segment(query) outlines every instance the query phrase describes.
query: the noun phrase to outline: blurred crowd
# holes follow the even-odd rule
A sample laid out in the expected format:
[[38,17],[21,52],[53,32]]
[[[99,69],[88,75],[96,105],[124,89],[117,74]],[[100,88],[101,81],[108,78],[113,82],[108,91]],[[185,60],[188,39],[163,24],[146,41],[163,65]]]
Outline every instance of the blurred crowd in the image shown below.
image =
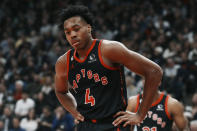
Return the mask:
[[[0,3],[0,93],[0,131],[64,131],[72,131],[74,125],[72,116],[60,106],[54,92],[54,66],[58,57],[66,52],[70,47],[64,35],[63,28],[59,28],[58,14],[60,10],[70,4],[80,3],[88,6],[95,16],[95,23],[94,32],[95,38],[114,40],[124,43],[128,48],[141,54],[159,64],[162,68],[164,72],[162,83],[160,89],[165,91],[183,103],[185,107],[185,114],[193,125],[197,125],[197,89],[197,26],[194,25],[197,21],[197,15],[195,11],[197,4],[197,0],[181,0],[177,1],[163,0],[144,1],[138,0],[92,0],[87,3],[69,0],[14,0],[1,0]],[[141,91],[143,86],[143,79],[137,75],[125,69],[128,92],[128,96],[132,96]]]

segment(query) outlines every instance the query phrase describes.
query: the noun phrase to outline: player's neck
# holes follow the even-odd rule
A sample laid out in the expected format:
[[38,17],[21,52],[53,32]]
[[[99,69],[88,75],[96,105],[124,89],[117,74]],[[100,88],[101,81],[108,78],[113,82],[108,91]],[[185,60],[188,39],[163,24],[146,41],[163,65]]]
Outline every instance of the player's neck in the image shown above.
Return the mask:
[[159,92],[155,94],[154,98],[153,103],[159,99],[161,94],[161,92]]
[[90,48],[92,44],[94,39],[92,38],[90,38],[87,42],[86,46],[85,47],[81,49],[77,49],[77,54],[80,59],[84,59],[82,58],[86,57],[87,53]]

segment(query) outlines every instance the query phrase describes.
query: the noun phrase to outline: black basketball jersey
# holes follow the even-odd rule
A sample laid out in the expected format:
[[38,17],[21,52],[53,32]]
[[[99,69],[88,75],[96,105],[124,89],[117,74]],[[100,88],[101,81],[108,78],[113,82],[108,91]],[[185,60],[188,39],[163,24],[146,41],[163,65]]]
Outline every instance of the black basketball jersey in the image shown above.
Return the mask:
[[[137,125],[137,131],[171,131],[172,127],[172,123],[173,123],[172,119],[169,113],[168,112],[167,108],[167,104],[169,96],[168,96],[162,92],[160,95],[160,97],[157,101],[153,103],[146,116],[145,117],[145,118],[141,123]],[[137,96],[137,104],[136,111],[137,113],[138,106],[141,101],[142,96],[141,94]]]
[[118,68],[108,66],[103,62],[100,49],[100,45],[102,44],[102,40],[94,40],[84,60],[80,60],[77,56],[77,52],[73,49],[68,52],[67,59],[67,64],[68,78],[69,84],[73,87],[69,89],[69,90],[75,98],[77,102],[77,110],[87,119],[100,119],[112,117],[115,113],[121,110],[125,110],[127,105],[127,95],[126,91],[124,73],[123,66],[117,67]]

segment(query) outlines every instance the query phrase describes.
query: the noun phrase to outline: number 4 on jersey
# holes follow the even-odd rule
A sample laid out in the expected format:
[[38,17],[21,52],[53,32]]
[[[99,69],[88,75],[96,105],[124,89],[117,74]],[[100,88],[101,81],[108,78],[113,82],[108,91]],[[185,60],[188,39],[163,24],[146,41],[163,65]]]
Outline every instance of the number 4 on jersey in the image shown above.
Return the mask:
[[94,106],[95,104],[95,98],[92,96],[90,96],[90,88],[88,88],[86,89],[85,100],[85,104],[87,104],[91,103],[91,106]]

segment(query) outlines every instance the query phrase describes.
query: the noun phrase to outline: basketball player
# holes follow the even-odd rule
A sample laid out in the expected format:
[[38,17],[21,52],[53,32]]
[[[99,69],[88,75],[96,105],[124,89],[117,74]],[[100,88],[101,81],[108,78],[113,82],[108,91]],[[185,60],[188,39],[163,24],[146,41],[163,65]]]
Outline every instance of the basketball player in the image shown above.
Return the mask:
[[[175,122],[176,126],[179,130],[180,131],[189,131],[189,128],[187,119],[185,118],[183,113],[184,109],[183,105],[175,99],[170,96],[165,94],[164,92],[160,92],[158,91],[154,97],[154,100],[145,118],[141,123],[137,124],[137,131],[171,131],[173,122]],[[137,112],[143,96],[142,94],[139,94],[136,96],[129,97],[127,110],[133,112]]]
[[123,65],[129,69],[145,78],[144,94],[144,98],[142,102],[139,106],[138,112],[130,115],[129,121],[124,121],[130,124],[137,124],[143,120],[153,100],[152,96],[156,93],[159,82],[160,83],[162,75],[162,70],[158,65],[137,53],[126,48],[122,43],[115,41],[93,39],[92,34],[93,20],[94,18],[88,10],[88,8],[80,5],[73,6],[70,6],[62,11],[61,16],[61,20],[67,40],[73,48],[58,58],[55,67],[56,72],[55,79],[55,90],[58,99],[64,108],[72,114],[75,119],[79,121],[77,128],[78,131],[102,131],[106,130],[108,131],[119,130],[123,131],[130,130],[128,126],[124,128],[118,124],[113,122],[116,118],[112,117],[118,112],[121,111],[125,112],[127,105],[127,100],[123,67]]

